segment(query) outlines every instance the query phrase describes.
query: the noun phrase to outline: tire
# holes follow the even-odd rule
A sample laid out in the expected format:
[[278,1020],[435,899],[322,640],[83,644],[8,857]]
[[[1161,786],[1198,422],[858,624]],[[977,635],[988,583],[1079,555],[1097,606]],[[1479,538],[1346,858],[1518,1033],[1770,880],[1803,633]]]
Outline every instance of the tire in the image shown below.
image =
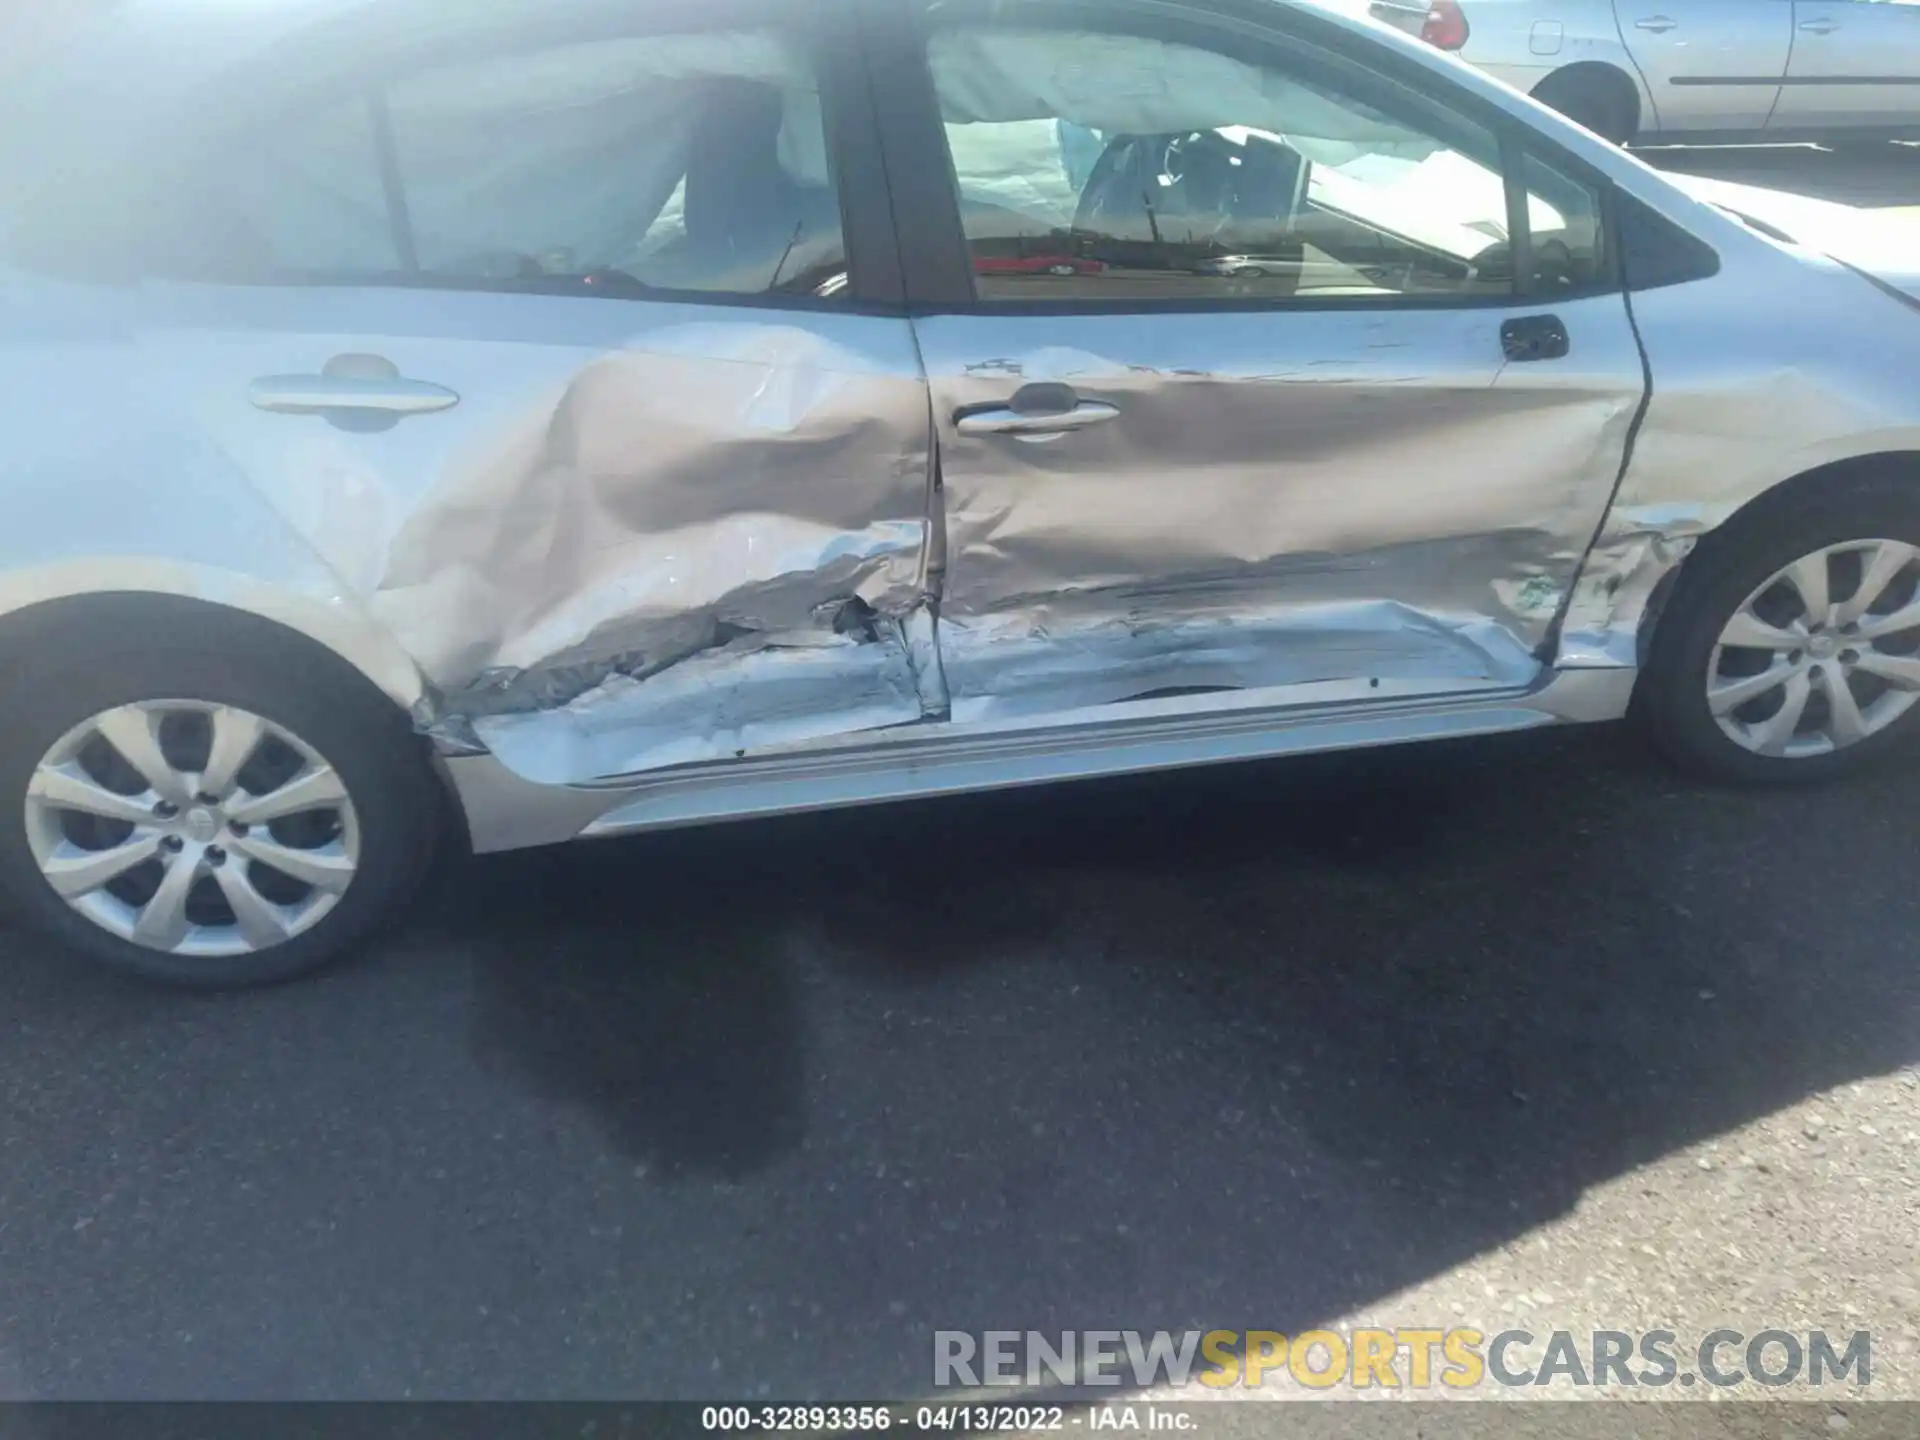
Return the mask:
[[[0,888],[23,918],[71,951],[134,976],[197,988],[239,987],[285,981],[339,959],[407,900],[430,864],[442,800],[421,743],[402,712],[332,651],[252,617],[200,604],[157,599],[132,608],[88,606],[78,617],[58,614],[10,636],[0,719]],[[343,789],[347,805],[245,823],[197,803],[154,826],[195,827],[182,852],[178,833],[155,833],[156,855],[112,886],[165,877],[173,853],[198,857],[194,891],[180,894],[179,916],[200,915],[183,947],[210,946],[204,953],[180,953],[135,942],[92,915],[145,915],[106,885],[88,894],[86,913],[57,894],[41,865],[51,845],[62,863],[74,859],[76,824],[96,827],[81,838],[90,855],[102,824],[116,828],[96,842],[110,848],[124,828],[128,846],[147,843],[147,829],[119,820],[95,821],[48,802],[42,760],[76,746],[83,780],[110,773],[130,778],[106,787],[121,793],[142,788],[141,771],[117,768],[89,717],[155,716],[149,728],[176,769],[183,753],[207,780],[216,763],[208,752],[217,716],[232,736],[253,735],[252,716],[266,726],[232,769],[229,809],[258,802],[247,790],[268,767],[292,756],[290,775]],[[309,826],[314,844],[302,863],[348,869],[308,887],[239,854],[252,830],[251,852],[281,845],[287,825]],[[249,894],[276,902],[262,934],[288,937],[255,944],[224,897],[242,879]],[[276,931],[282,901],[301,891],[295,921]],[[206,744],[193,756],[195,720],[203,712]],[[205,919],[226,904],[228,932]],[[243,944],[239,953],[216,953],[220,945]]]
[[[1818,567],[1836,607],[1855,597],[1875,556],[1898,559],[1898,546],[1911,546],[1920,557],[1920,490],[1896,477],[1808,490],[1736,520],[1706,538],[1685,563],[1656,629],[1634,696],[1633,716],[1683,769],[1710,780],[1763,785],[1815,783],[1862,771],[1912,750],[1920,725],[1920,702],[1851,743],[1835,744],[1830,692],[1837,676],[1858,710],[1871,716],[1883,697],[1920,676],[1920,619],[1908,628],[1865,642],[1826,626],[1827,659],[1809,643],[1798,663],[1811,678],[1799,724],[1788,743],[1797,753],[1760,753],[1730,736],[1708,701],[1708,685],[1728,686],[1750,669],[1757,685],[1774,657],[1770,648],[1720,647],[1737,610],[1779,621],[1800,601],[1801,587],[1785,580],[1758,597],[1755,592],[1798,561],[1840,547]],[[1887,612],[1900,616],[1920,604],[1920,558],[1889,579],[1865,620],[1870,625]],[[1753,738],[1764,727],[1773,690],[1725,713]],[[1900,687],[1867,673],[1885,653],[1902,662],[1910,650],[1915,656]],[[1781,687],[1775,720],[1787,706],[1788,689]],[[1862,649],[1874,653],[1868,665],[1856,669]],[[1828,716],[1824,738],[1805,727],[1817,725]],[[1862,548],[1867,541],[1894,542],[1893,546]],[[1823,743],[1834,746],[1821,753],[1803,748]]]
[[1636,117],[1637,103],[1626,80],[1602,69],[1586,69],[1560,72],[1549,76],[1532,93],[1535,99],[1614,145],[1624,145],[1632,139],[1637,128]]

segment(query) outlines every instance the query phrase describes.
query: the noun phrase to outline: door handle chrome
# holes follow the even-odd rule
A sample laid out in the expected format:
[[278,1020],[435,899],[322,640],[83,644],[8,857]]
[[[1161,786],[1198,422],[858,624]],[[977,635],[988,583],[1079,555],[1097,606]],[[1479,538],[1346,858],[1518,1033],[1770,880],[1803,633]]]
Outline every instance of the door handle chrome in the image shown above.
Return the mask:
[[254,407],[271,412],[293,414],[320,414],[339,411],[377,412],[397,416],[431,413],[450,408],[460,401],[457,392],[432,383],[401,378],[366,378],[320,374],[261,376],[249,386],[249,398]]
[[1800,23],[1797,28],[1804,32],[1822,35],[1830,34],[1839,28],[1839,22],[1830,18],[1820,18],[1805,21]]
[[1047,438],[1097,425],[1115,419],[1120,413],[1117,407],[1100,402],[1083,401],[1066,410],[1036,413],[1006,408],[994,408],[961,415],[956,420],[956,428],[962,435],[1004,434],[1024,438]]
[[1657,15],[1634,21],[1635,28],[1656,33],[1662,33],[1677,27],[1677,22],[1670,18],[1663,15]]

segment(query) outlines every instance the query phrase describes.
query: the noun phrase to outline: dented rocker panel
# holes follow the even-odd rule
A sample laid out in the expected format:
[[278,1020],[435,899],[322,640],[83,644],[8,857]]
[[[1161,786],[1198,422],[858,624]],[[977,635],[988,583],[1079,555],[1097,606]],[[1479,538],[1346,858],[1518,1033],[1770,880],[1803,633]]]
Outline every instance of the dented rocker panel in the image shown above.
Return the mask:
[[697,764],[611,780],[593,787],[534,785],[490,755],[447,758],[444,765],[465,809],[474,848],[489,851],[717,821],[1304,753],[1509,732],[1560,723],[1610,719],[1624,713],[1633,675],[1629,670],[1551,673],[1526,690],[1459,684],[1429,694],[1407,684],[1374,689],[1362,680],[1293,687],[1291,694],[1229,695],[1135,702],[1047,722],[1003,722],[897,731],[726,764]]

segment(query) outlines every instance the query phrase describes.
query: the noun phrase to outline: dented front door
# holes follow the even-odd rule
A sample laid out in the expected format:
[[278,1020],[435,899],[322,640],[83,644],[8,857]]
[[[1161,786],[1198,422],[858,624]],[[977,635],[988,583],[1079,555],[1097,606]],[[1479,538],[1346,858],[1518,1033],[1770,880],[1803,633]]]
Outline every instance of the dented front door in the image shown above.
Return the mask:
[[209,438],[208,466],[239,469],[341,580],[342,596],[390,627],[431,683],[421,722],[450,745],[484,745],[528,778],[571,783],[831,739],[921,719],[928,662],[929,440],[924,381],[907,321],[877,312],[860,261],[861,206],[884,208],[884,195],[849,195],[847,137],[820,37],[751,22],[752,5],[729,5],[720,19],[651,26],[648,7],[619,7],[626,29],[555,34],[551,7],[525,6],[529,26],[462,36],[458,62],[427,63],[225,136],[182,178],[178,244],[157,248],[144,293],[143,335]]
[[[1501,327],[1538,310],[1304,315],[933,317],[920,324],[940,431],[948,552],[940,635],[955,719],[1044,714],[1187,690],[1255,691],[1329,680],[1365,680],[1378,696],[1530,682],[1541,643],[1605,509],[1639,391],[1638,356],[1617,296],[1554,307],[1576,349],[1558,360],[1513,364],[1502,357]],[[1057,432],[1044,428],[1055,417],[1094,423]]]
[[[964,293],[916,322],[937,421],[946,546],[939,638],[954,719],[1059,715],[1136,699],[1212,706],[1222,691],[1271,700],[1369,698],[1528,684],[1542,643],[1608,502],[1644,385],[1640,355],[1606,245],[1598,188],[1507,146],[1480,120],[1421,102],[1292,36],[1263,47],[1243,24],[1224,29],[1127,3],[972,5],[956,0],[932,11],[920,44],[939,117],[926,142],[947,152],[911,173],[955,177],[958,193],[917,192],[914,211],[944,207],[963,236]],[[1529,215],[1525,240],[1509,232],[1519,206]]]

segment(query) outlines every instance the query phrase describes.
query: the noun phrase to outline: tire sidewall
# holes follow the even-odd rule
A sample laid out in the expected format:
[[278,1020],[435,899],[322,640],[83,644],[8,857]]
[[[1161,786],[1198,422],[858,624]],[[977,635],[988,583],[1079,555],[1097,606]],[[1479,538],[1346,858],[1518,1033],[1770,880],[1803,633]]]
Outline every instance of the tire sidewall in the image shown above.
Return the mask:
[[1627,133],[1628,123],[1619,98],[1610,88],[1594,80],[1578,79],[1559,85],[1548,82],[1535,92],[1535,98],[1611,144],[1624,145],[1632,136]]
[[1801,557],[1836,544],[1871,539],[1899,540],[1920,547],[1920,497],[1903,491],[1876,490],[1838,498],[1828,504],[1787,507],[1730,533],[1710,535],[1687,566],[1655,634],[1652,651],[1636,691],[1635,708],[1663,745],[1691,768],[1734,782],[1773,784],[1815,783],[1873,767],[1909,750],[1920,729],[1920,703],[1883,730],[1843,750],[1794,759],[1756,755],[1722,732],[1707,703],[1707,670],[1728,618],[1763,582]]

